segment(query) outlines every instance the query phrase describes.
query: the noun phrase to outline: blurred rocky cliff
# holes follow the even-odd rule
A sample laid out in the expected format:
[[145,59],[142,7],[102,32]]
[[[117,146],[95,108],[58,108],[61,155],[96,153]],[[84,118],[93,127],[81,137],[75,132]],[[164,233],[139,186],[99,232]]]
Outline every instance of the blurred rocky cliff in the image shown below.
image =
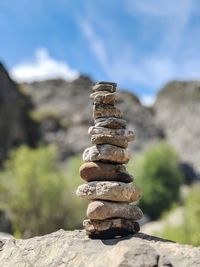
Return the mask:
[[12,148],[17,146],[21,144],[26,144],[33,147],[36,146],[39,139],[39,126],[35,121],[30,118],[29,113],[33,108],[32,101],[29,96],[26,95],[21,92],[21,87],[11,80],[7,72],[1,63],[0,65],[0,165],[7,155],[8,151]]
[[[0,67],[0,161],[2,162],[5,157],[8,150],[14,146],[24,143],[33,146],[40,140],[40,143],[54,143],[58,145],[61,158],[65,158],[70,155],[81,153],[85,147],[91,145],[87,134],[88,126],[94,124],[91,115],[92,104],[89,98],[93,82],[90,78],[83,76],[72,82],[67,82],[63,80],[52,80],[16,85],[9,77],[2,65]],[[186,169],[194,166],[197,171],[200,172],[200,154],[199,147],[200,125],[199,121],[200,113],[200,82],[171,82],[164,88],[160,92],[154,107],[150,108],[143,106],[135,95],[129,92],[123,90],[118,92],[118,98],[117,105],[123,111],[128,122],[128,128],[135,130],[136,136],[136,140],[130,145],[130,149],[135,152],[140,152],[153,143],[165,139],[175,147],[178,151]]]

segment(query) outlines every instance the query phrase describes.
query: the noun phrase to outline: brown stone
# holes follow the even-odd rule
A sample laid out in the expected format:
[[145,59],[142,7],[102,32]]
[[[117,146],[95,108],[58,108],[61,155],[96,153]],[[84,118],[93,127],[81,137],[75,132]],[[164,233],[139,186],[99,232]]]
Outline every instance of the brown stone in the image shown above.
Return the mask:
[[103,117],[105,118],[101,118],[95,119],[95,126],[98,127],[103,127],[107,128],[116,129],[126,128],[126,120],[120,119],[121,118],[109,117]]
[[131,204],[125,203],[116,202],[102,201],[92,201],[88,206],[87,211],[87,215],[88,219],[95,220],[103,220],[111,218],[119,218],[130,219],[135,221],[140,220],[143,216],[143,214],[139,207],[136,206]]
[[113,164],[97,162],[85,162],[80,168],[80,175],[84,180],[88,182],[93,181],[105,181],[103,180],[112,181],[121,181],[127,183],[131,182],[133,181],[133,177],[126,171],[126,167],[123,165],[117,164]]
[[108,144],[104,144],[102,145],[98,145],[90,147],[85,149],[83,153],[83,160],[86,162],[94,161],[111,162],[116,163],[123,164],[128,162],[130,158],[130,155],[127,150],[119,147]]
[[94,119],[96,119],[102,117],[111,117],[122,118],[123,114],[124,113],[115,107],[111,105],[95,104],[93,106],[93,115]]
[[103,182],[97,181],[93,181],[95,182],[91,182],[83,184],[79,186],[76,192],[77,196],[78,196],[85,199],[94,200],[106,200],[118,202],[134,202],[140,199],[141,195],[141,191],[138,187],[131,183],[127,184],[128,183],[119,182],[101,181]]
[[93,99],[93,103],[96,104],[103,104],[114,105],[116,100],[116,95],[114,93],[110,93],[105,91],[97,91],[99,92],[95,92],[90,95],[91,96],[89,97]]
[[83,225],[85,229],[87,234],[90,238],[107,239],[120,236],[125,236],[131,234],[133,234],[139,232],[140,228],[138,223],[132,220],[128,220],[119,218],[117,219],[108,219],[101,221],[103,220],[92,220],[88,219],[83,221]]

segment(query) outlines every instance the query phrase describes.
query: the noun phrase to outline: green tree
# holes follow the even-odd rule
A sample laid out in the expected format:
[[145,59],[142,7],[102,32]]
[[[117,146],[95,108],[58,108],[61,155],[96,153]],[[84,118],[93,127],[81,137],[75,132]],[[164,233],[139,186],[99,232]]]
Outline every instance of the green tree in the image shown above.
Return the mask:
[[151,148],[147,150],[144,154],[138,157],[134,163],[130,162],[129,166],[129,170],[133,172],[136,179],[136,183],[141,187],[143,191],[142,198],[139,204],[143,211],[153,219],[157,219],[161,214],[164,211],[170,208],[171,204],[179,199],[179,188],[183,181],[183,176],[179,168],[178,158],[176,153],[172,147],[165,143],[160,143],[155,145]]
[[25,146],[23,146],[12,152],[9,159],[5,165],[5,169],[0,174],[1,204],[0,208],[9,211],[12,215],[12,221],[15,233],[19,233],[23,237],[45,234],[62,228],[67,229],[73,229],[77,227],[80,227],[83,215],[83,203],[75,195],[75,191],[76,189],[71,182],[71,180],[81,181],[78,174],[74,177],[68,177],[66,170],[60,168],[56,158],[56,149],[54,146],[42,147],[35,149],[31,149]]

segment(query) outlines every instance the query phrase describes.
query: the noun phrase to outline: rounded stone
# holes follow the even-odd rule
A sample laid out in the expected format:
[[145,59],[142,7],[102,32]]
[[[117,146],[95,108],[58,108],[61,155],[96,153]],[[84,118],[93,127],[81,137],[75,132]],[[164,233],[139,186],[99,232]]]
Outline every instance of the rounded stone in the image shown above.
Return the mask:
[[126,128],[127,123],[126,120],[120,119],[121,118],[109,117],[104,117],[106,118],[101,118],[95,119],[95,127],[103,127],[107,128],[116,129]]
[[127,184],[128,183],[118,182],[111,182],[107,181],[101,182],[96,181],[94,182],[90,182],[79,186],[76,192],[77,196],[78,196],[85,199],[94,200],[106,200],[120,202],[133,202],[139,200],[141,196],[141,192],[139,188],[131,183]]
[[90,238],[107,239],[120,236],[125,236],[139,232],[140,228],[138,223],[132,220],[128,220],[119,218],[117,219],[108,219],[101,221],[103,220],[93,220],[87,219],[83,221],[83,225],[85,229],[87,234]]
[[87,212],[87,216],[89,219],[96,220],[103,220],[111,218],[119,218],[130,219],[135,221],[140,220],[143,216],[143,214],[139,207],[136,206],[131,204],[126,203],[103,201],[93,201],[88,205]]
[[93,107],[93,115],[94,119],[96,119],[102,117],[111,117],[122,118],[123,114],[123,112],[117,108],[111,105],[98,104],[94,104]]
[[130,155],[127,150],[119,147],[108,144],[104,144],[102,145],[98,145],[90,147],[85,149],[83,153],[83,159],[85,162],[98,161],[107,162],[111,162],[116,163],[123,164],[128,162],[130,158]]
[[104,180],[111,181],[121,181],[127,183],[131,182],[133,181],[133,177],[126,171],[126,167],[124,165],[118,164],[113,164],[97,162],[86,162],[81,166],[79,170],[81,178],[88,182],[93,181],[106,181]]
[[111,93],[103,91],[97,91],[99,92],[95,92],[90,95],[91,96],[89,97],[93,99],[93,103],[96,104],[103,104],[114,105],[116,100],[116,95],[113,93]]

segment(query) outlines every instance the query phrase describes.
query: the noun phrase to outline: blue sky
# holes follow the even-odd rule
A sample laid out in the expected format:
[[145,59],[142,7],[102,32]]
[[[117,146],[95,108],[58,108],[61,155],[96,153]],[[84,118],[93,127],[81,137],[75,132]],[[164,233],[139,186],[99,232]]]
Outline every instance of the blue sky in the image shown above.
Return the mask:
[[75,79],[80,73],[88,75],[97,81],[101,80],[116,81],[120,87],[134,91],[138,95],[146,102],[151,101],[158,90],[169,81],[174,79],[185,80],[200,79],[200,0],[83,0],[36,0],[32,1],[22,0],[0,0],[0,59],[6,66],[17,81],[26,81],[39,80],[59,76],[69,80]]

